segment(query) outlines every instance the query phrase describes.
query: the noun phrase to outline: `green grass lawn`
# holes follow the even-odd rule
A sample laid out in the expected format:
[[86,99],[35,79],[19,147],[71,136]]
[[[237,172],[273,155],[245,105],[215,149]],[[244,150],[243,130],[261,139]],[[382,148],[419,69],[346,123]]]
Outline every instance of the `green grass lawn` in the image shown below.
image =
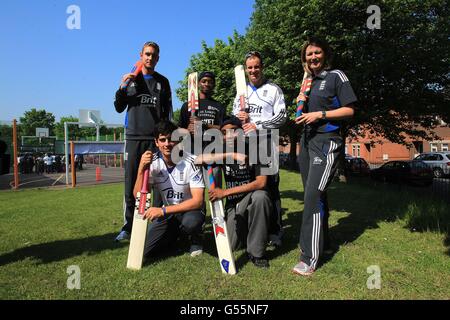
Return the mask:
[[[234,276],[223,275],[220,270],[210,223],[206,227],[205,254],[192,259],[186,252],[187,246],[180,242],[180,250],[146,262],[144,267],[140,272],[126,270],[128,244],[117,244],[112,241],[122,225],[122,184],[81,187],[74,189],[42,189],[0,192],[0,299],[446,299],[450,299],[449,205],[422,197],[406,188],[391,186],[375,186],[370,183],[334,183],[329,190],[331,209],[330,232],[337,249],[333,254],[325,257],[323,266],[310,278],[297,277],[289,272],[297,261],[299,252],[297,246],[303,202],[303,191],[298,173],[281,170],[281,188],[286,239],[282,248],[268,251],[271,267],[261,271],[248,262],[244,251],[235,252],[238,274]],[[77,264],[81,271],[81,290],[67,290],[67,267]],[[381,289],[368,290],[367,282],[370,275],[366,268],[379,265],[381,273]]]

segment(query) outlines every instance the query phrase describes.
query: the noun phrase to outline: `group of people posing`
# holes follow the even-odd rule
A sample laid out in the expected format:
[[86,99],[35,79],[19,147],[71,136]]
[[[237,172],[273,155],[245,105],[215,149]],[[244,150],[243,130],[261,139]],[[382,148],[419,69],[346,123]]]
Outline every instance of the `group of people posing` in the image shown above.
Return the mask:
[[[159,58],[160,48],[155,42],[146,42],[141,51],[142,72],[137,75],[125,74],[121,82],[129,81],[128,87],[117,90],[114,104],[117,112],[126,111],[125,182],[125,196],[124,225],[115,241],[129,240],[132,228],[136,193],[141,190],[144,173],[149,168],[149,185],[152,189],[152,205],[144,215],[152,221],[148,228],[145,250],[145,255],[155,255],[168,249],[175,244],[179,236],[183,236],[190,242],[189,250],[192,257],[202,253],[206,209],[204,192],[207,185],[206,166],[212,164],[216,187],[208,191],[209,201],[225,200],[225,214],[230,243],[233,250],[246,248],[249,259],[256,267],[269,268],[266,250],[268,246],[282,247],[283,236],[282,209],[279,188],[279,175],[276,167],[267,175],[267,167],[274,167],[274,163],[249,162],[255,147],[249,137],[256,134],[258,147],[266,146],[271,154],[275,154],[276,143],[272,143],[272,130],[280,128],[286,122],[287,114],[283,93],[280,87],[264,77],[264,59],[258,51],[251,51],[244,57],[245,71],[248,79],[246,109],[241,111],[240,98],[236,97],[231,114],[227,115],[226,108],[213,98],[216,79],[214,72],[207,71],[200,73],[198,80],[199,94],[199,108],[192,114],[187,103],[183,104],[178,125],[172,122],[172,102],[169,81],[155,70]],[[300,93],[297,100],[304,103],[303,113],[294,120],[299,125],[304,125],[299,162],[304,191],[304,206],[300,236],[300,258],[292,269],[295,274],[307,276],[314,272],[324,251],[331,247],[328,231],[328,215],[327,189],[335,172],[339,153],[343,151],[344,144],[339,133],[342,120],[353,116],[356,97],[348,79],[342,71],[330,68],[332,53],[327,43],[319,38],[312,38],[305,42],[300,52],[304,71],[312,77],[311,90],[308,95]],[[174,149],[179,154],[179,139],[172,139],[172,134],[181,128],[195,138],[199,123],[203,130],[218,129],[222,132],[223,149],[210,153],[195,154],[195,150],[183,150],[184,155],[180,161],[174,161]],[[244,150],[235,147],[239,145],[245,145]]]

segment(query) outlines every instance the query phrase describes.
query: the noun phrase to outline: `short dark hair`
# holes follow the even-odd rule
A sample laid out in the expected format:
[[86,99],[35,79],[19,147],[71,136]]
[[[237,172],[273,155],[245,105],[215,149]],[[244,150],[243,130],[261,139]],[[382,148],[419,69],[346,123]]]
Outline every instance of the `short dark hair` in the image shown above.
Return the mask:
[[214,83],[215,82],[215,78],[216,78],[215,74],[211,71],[204,71],[202,72],[201,72],[198,78],[199,82],[202,78],[206,77],[210,77],[209,78],[213,79]]
[[160,50],[159,46],[156,42],[150,41],[146,41],[148,42],[145,42],[142,48],[141,52],[143,52],[143,51],[145,47],[149,47],[149,46],[154,48],[159,56]]
[[260,62],[261,62],[261,66],[263,66],[263,61],[261,53],[258,51],[249,51],[245,56],[245,64],[247,60],[253,57],[255,57],[259,58]]
[[179,128],[177,125],[172,122],[167,120],[164,120],[160,122],[155,126],[154,133],[155,139],[159,139],[157,138],[161,135],[165,136],[170,135],[177,129]]
[[242,124],[240,120],[236,116],[232,115],[230,115],[225,117],[221,125],[220,124],[220,129],[221,129],[225,126],[230,124],[233,125],[238,126],[236,127],[242,128]]
[[301,58],[302,64],[306,64],[306,50],[309,45],[311,45],[319,47],[323,50],[325,57],[325,66],[324,64],[325,69],[330,69],[333,57],[333,53],[332,50],[327,41],[319,37],[315,36],[310,36],[308,40],[303,43],[301,51]]

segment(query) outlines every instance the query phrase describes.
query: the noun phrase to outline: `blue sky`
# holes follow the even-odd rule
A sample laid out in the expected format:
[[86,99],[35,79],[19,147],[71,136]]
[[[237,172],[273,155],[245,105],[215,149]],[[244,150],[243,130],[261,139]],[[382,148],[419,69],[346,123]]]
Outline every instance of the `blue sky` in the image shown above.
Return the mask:
[[[18,1],[4,1],[0,15],[1,42],[0,59],[0,120],[9,121],[22,115],[33,107],[53,113],[58,121],[61,116],[78,116],[79,109],[100,110],[102,119],[108,123],[123,123],[124,115],[116,112],[113,105],[114,95],[123,74],[128,72],[137,59],[142,45],[145,41],[155,41],[160,45],[161,55],[157,70],[168,78],[171,83],[175,110],[181,106],[174,92],[183,77],[191,56],[201,51],[201,41],[205,40],[211,46],[215,39],[226,40],[236,30],[242,35],[248,26],[253,9],[254,0],[238,0],[216,1],[196,0],[192,1],[174,0],[161,1],[119,0],[52,0]],[[81,30],[69,30],[65,25],[70,15],[66,11],[70,5],[78,5],[81,13]]]

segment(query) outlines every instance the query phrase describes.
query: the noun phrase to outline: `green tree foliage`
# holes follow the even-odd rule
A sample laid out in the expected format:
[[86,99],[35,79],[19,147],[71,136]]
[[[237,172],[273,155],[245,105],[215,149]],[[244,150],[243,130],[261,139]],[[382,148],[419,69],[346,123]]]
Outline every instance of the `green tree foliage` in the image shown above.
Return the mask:
[[186,76],[184,80],[179,82],[180,87],[176,90],[177,96],[181,101],[187,101],[187,77],[189,73],[194,72],[211,71],[216,74],[216,85],[214,98],[225,106],[226,106],[228,111],[231,111],[232,103],[235,96],[234,71],[234,67],[238,64],[244,62],[240,58],[238,48],[243,38],[235,32],[233,38],[229,38],[227,43],[221,40],[216,40],[214,46],[208,47],[206,43],[202,41],[202,52],[193,56],[190,61],[190,65],[186,71]]
[[0,127],[0,139],[6,140],[11,138],[13,134],[12,131],[12,125],[1,124]]
[[30,111],[26,111],[23,117],[20,117],[20,127],[19,125],[21,135],[30,136],[36,136],[36,128],[40,127],[45,128],[49,128],[49,134],[50,136],[54,134],[55,118],[53,114],[47,112],[43,109],[41,110],[37,110],[33,107]]
[[[289,108],[290,119],[281,132],[289,135],[291,141],[297,141],[301,128],[293,124],[295,109],[293,101],[298,93],[303,73],[300,61],[300,48],[308,36],[315,35],[325,38],[335,51],[333,67],[345,71],[358,97],[356,116],[343,129],[343,136],[358,134],[362,124],[372,136],[382,136],[394,142],[404,143],[405,134],[419,138],[430,138],[430,134],[424,129],[431,129],[438,124],[437,117],[450,124],[449,102],[450,62],[450,27],[449,4],[447,0],[385,0],[377,3],[381,11],[381,29],[368,29],[367,22],[373,12],[366,13],[371,2],[360,0],[255,0],[254,11],[246,34],[233,39],[228,45],[218,39],[213,47],[203,46],[203,51],[193,57],[187,71],[211,69],[218,74],[218,98],[229,106],[234,93],[233,68],[237,63],[242,63],[243,54],[249,50],[259,50],[264,58],[265,74],[282,88]],[[185,99],[186,84],[177,91],[179,97]],[[295,149],[290,152],[295,155]]]
[[180,108],[176,110],[174,110],[173,115],[173,122],[177,124],[179,123],[181,111],[181,108]]
[[450,114],[447,110],[449,101],[443,91],[449,87],[449,59],[450,45],[449,38],[450,30],[448,1],[437,0],[383,1],[379,6],[381,10],[381,29],[370,30],[366,23],[371,14],[366,12],[370,2],[359,0],[339,0],[331,2],[324,0],[307,1],[289,0],[256,0],[255,8],[250,27],[245,38],[248,43],[262,52],[266,58],[267,68],[275,81],[283,88],[287,101],[291,101],[296,95],[302,76],[299,51],[302,43],[309,35],[319,35],[328,40],[335,52],[334,67],[345,71],[351,81],[359,100],[359,111],[352,124],[354,129],[359,124],[367,124],[373,133],[381,134],[393,142],[402,142],[403,136],[399,133],[404,132],[412,136],[425,137],[425,133],[412,124],[419,124],[424,128],[429,128],[436,124],[436,116],[442,117],[446,122],[450,122]]
[[[78,140],[83,137],[86,138],[86,137],[95,136],[96,134],[96,129],[87,127],[83,128],[79,128],[79,126],[77,125],[69,125],[68,130],[69,136],[69,140]],[[60,122],[56,123],[55,128],[56,135],[60,140],[64,139],[64,123],[67,122],[77,122],[80,120],[76,117],[72,116],[68,116],[64,117],[61,117]]]
[[[81,128],[77,125],[69,125],[68,129],[69,135],[69,140],[85,140],[92,137],[96,137],[96,127],[81,127]],[[64,122],[77,122],[80,120],[76,117],[72,116],[67,116],[65,117],[61,117],[60,121],[55,125],[55,131],[57,138],[61,140],[64,139]],[[111,141],[113,140],[114,130],[116,133],[116,140],[119,140],[120,134],[124,130],[121,128],[108,128],[105,126],[100,126],[100,132],[99,132],[101,136],[108,136],[108,140]],[[123,133],[122,136],[123,139]]]

